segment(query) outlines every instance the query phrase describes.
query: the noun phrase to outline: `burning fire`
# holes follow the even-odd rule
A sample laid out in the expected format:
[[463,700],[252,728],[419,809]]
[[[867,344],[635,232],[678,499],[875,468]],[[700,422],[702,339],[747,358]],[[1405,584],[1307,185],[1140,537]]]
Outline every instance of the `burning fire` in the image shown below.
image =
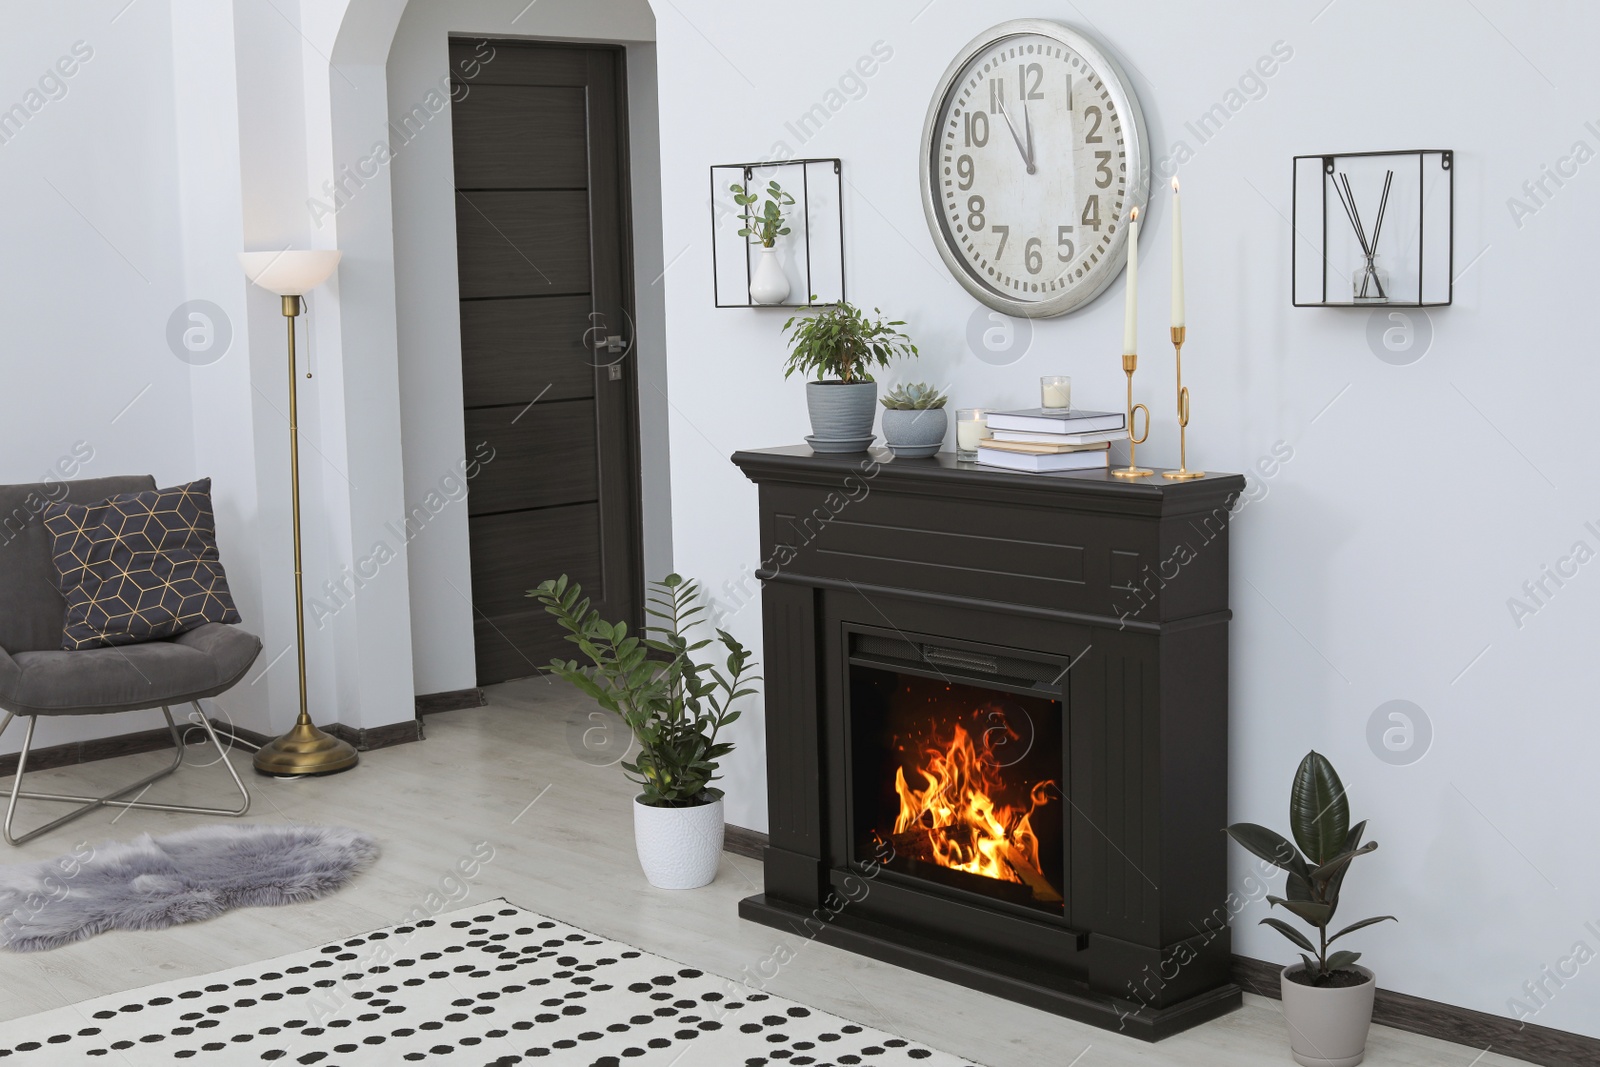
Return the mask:
[[1042,780],[1031,788],[1028,807],[1011,806],[996,799],[1005,791],[997,762],[976,746],[966,729],[957,723],[952,740],[945,747],[926,747],[922,765],[914,771],[925,783],[921,790],[909,786],[904,767],[897,769],[895,786],[900,806],[893,833],[912,836],[931,853],[932,862],[945,867],[1003,881],[1028,885],[1036,899],[1058,901],[1062,898],[1041,873],[1038,839],[1031,825],[1031,815],[1050,799],[1047,789],[1056,783]]

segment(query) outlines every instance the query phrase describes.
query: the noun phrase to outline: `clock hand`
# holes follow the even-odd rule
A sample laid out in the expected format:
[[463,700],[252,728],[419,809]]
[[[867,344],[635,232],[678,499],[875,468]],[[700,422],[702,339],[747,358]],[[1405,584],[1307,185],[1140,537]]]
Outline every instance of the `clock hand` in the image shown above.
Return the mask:
[[[1035,168],[1031,158],[1031,149],[1025,147],[1021,136],[1016,129],[1002,100],[999,104],[1000,112],[1005,120],[1020,154],[1026,166],[1028,173],[1034,173]],[[1031,143],[1031,129],[1030,131],[1030,145]]]
[[1035,172],[1035,153],[1031,127],[1031,117],[1025,99],[1023,103],[1027,145],[1026,156],[1027,171],[1031,174]]

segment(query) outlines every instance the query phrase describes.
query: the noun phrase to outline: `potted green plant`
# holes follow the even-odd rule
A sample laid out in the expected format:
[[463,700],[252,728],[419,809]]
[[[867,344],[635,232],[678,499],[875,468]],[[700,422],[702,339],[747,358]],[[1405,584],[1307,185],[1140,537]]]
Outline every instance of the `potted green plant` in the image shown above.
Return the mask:
[[883,406],[882,427],[886,445],[896,457],[905,458],[927,457],[936,454],[942,444],[947,428],[946,395],[926,383],[910,383],[895,387],[879,401]]
[[1225,831],[1251,853],[1288,874],[1284,897],[1268,896],[1271,906],[1280,906],[1310,926],[1318,939],[1314,942],[1293,925],[1272,916],[1260,922],[1274,928],[1300,949],[1302,963],[1283,968],[1280,979],[1285,1019],[1289,1026],[1293,1059],[1306,1067],[1354,1067],[1362,1062],[1374,1003],[1375,977],[1371,970],[1355,965],[1361,953],[1329,946],[1353,932],[1395,917],[1386,915],[1353,922],[1330,936],[1328,930],[1338,908],[1341,885],[1354,858],[1377,850],[1377,842],[1361,843],[1366,821],[1351,826],[1346,790],[1328,759],[1312,750],[1298,766],[1290,797],[1290,825],[1295,844],[1263,826],[1236,822]]
[[776,238],[788,235],[791,231],[787,224],[788,211],[797,201],[774,180],[769,182],[764,203],[758,210],[755,205],[762,200],[761,194],[749,192],[747,186],[737,183],[730,186],[734,201],[742,209],[738,217],[744,224],[737,233],[762,248],[752,272],[749,289],[752,302],[769,305],[782,304],[790,296],[791,284],[776,253]]
[[719,731],[739,718],[734,702],[755,692],[747,685],[757,679],[748,651],[725,630],[716,633],[727,654],[722,668],[697,654],[712,643],[710,639],[690,640],[686,633],[706,610],[697,584],[672,573],[652,586],[647,614],[664,622],[646,625],[642,635],[631,634],[625,622],[607,622],[565,575],[529,591],[567,632],[564,638],[577,646],[586,662],[553,660],[549,669],[594,699],[604,709],[622,717],[638,746],[638,755],[620,765],[640,790],[634,804],[636,851],[648,882],[661,889],[691,889],[711,883],[719,866],[724,832],[722,790],[714,786],[720,762],[734,746],[718,739]]
[[791,317],[783,326],[791,351],[785,369],[785,379],[797,372],[817,379],[807,383],[807,403],[813,434],[806,440],[816,452],[866,452],[874,438],[872,430],[877,388],[870,369],[887,365],[892,358],[917,356],[917,348],[899,328],[906,324],[902,321],[885,321],[880,310],[874,308],[874,318],[868,318],[860,309],[843,300],[812,315]]

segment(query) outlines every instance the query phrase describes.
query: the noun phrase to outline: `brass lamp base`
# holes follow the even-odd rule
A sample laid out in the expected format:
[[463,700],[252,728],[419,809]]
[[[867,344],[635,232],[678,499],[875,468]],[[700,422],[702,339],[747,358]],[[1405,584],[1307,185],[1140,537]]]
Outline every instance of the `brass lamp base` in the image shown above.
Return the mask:
[[289,732],[263,746],[254,756],[254,767],[258,773],[279,776],[326,775],[350,769],[359,762],[359,755],[353,746],[320,730],[307,719],[302,718]]

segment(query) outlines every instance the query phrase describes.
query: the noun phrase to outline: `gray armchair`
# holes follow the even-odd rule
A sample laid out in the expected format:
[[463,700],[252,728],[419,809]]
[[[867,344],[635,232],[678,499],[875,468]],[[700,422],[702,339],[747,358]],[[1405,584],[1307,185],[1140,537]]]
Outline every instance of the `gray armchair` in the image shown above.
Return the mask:
[[[57,587],[49,534],[43,526],[40,502],[67,487],[72,503],[92,503],[113,495],[156,489],[150,477],[109,477],[65,483],[0,486],[0,711],[6,712],[0,735],[19,717],[27,719],[27,729],[10,792],[3,827],[4,840],[16,846],[103,806],[237,816],[249,810],[250,796],[198,701],[224,692],[241,680],[261,651],[261,640],[237,626],[209,623],[167,640],[75,651],[62,651],[64,601]],[[24,791],[21,786],[39,717],[104,714],[156,708],[162,709],[176,749],[171,766],[103,796],[93,797]],[[200,724],[243,799],[235,809],[195,807],[121,799],[175,772],[182,763],[185,747],[170,707],[182,703],[194,704]],[[73,811],[18,837],[12,829],[19,799],[78,803]]]

